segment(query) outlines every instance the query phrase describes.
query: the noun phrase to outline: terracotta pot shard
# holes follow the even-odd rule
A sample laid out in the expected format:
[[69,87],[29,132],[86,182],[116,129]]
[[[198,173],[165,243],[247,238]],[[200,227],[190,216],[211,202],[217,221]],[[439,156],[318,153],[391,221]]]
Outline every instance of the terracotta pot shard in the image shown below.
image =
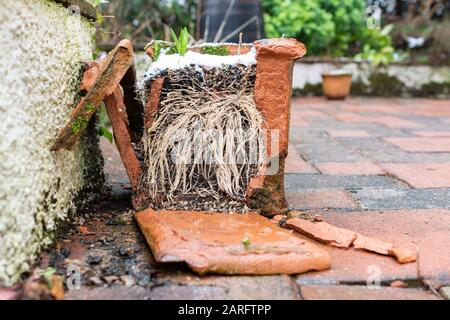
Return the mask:
[[113,128],[114,139],[125,168],[130,180],[133,190],[136,190],[141,172],[141,165],[132,147],[132,137],[127,124],[124,118],[125,109],[123,92],[121,87],[119,85],[112,95],[107,96],[105,99],[105,104],[107,113]]
[[417,259],[417,255],[414,251],[401,247],[397,247],[388,242],[374,238],[368,237],[350,230],[337,227],[325,222],[311,222],[311,221],[298,218],[291,218],[282,226],[289,228],[323,243],[333,246],[347,249],[352,246],[356,249],[377,253],[383,255],[389,255],[395,257],[400,264],[415,262]]
[[417,253],[414,251],[405,248],[397,247],[393,247],[393,248],[389,250],[389,254],[395,257],[399,263],[403,264],[407,263],[411,263],[417,261]]
[[155,114],[159,107],[161,93],[165,78],[164,77],[160,77],[155,79],[152,83],[147,101],[145,108],[145,114],[144,125],[145,129],[150,128],[153,122]]
[[[71,150],[78,141],[84,132],[91,117],[97,110],[100,103],[108,96],[112,94],[124,76],[127,71],[133,63],[134,53],[130,40],[122,40],[107,56],[103,61],[98,71],[93,70],[91,75],[89,74],[83,86],[91,87],[72,112],[69,120],[65,126],[59,131],[58,136],[51,150],[56,151],[63,149]],[[99,75],[95,76],[96,72]]]
[[360,249],[377,253],[384,255],[390,255],[389,250],[393,249],[393,244],[380,240],[373,238],[367,237],[357,233],[357,237],[353,244],[353,245],[356,249]]
[[265,217],[285,213],[287,205],[284,188],[284,177],[285,159],[288,153],[290,109],[292,90],[292,73],[293,61],[300,58],[306,54],[306,46],[294,39],[269,39],[255,42],[257,66],[254,98],[257,108],[263,116],[267,127],[266,134],[266,142],[267,156],[270,160],[271,171],[268,170],[269,165],[261,169],[257,176],[250,179],[247,189],[247,201],[252,209],[259,210]]
[[289,232],[275,225],[265,218],[255,213],[239,215],[186,211],[155,211],[150,209],[136,213],[135,217],[146,238],[157,262],[185,262],[196,272],[200,274],[210,273],[263,275],[274,274],[297,274],[312,270],[323,270],[330,267],[331,262],[329,253],[308,241],[300,239]]
[[314,223],[307,220],[296,218],[292,218],[286,222],[285,226],[298,232],[314,239],[320,242],[341,248],[350,248],[357,237],[357,235],[355,232],[345,229],[339,228],[325,222],[320,222]]

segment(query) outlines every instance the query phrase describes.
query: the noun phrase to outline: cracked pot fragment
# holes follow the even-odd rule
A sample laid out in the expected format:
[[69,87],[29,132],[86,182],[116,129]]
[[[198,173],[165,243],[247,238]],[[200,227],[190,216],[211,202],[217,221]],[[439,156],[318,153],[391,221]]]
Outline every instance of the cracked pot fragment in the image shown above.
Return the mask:
[[347,229],[337,227],[322,221],[318,222],[313,222],[308,220],[297,218],[293,218],[286,221],[283,226],[290,229],[312,238],[318,241],[335,247],[348,249],[353,246],[356,249],[363,250],[384,255],[394,256],[399,264],[415,262],[417,260],[417,256],[416,252],[406,248],[398,246],[394,246],[394,244],[381,240],[363,235]]
[[263,215],[271,217],[278,214],[283,214],[287,209],[287,203],[285,198],[284,179],[285,160],[288,153],[290,110],[292,90],[292,74],[293,62],[306,54],[306,46],[294,39],[270,39],[255,42],[257,66],[256,82],[254,92],[254,98],[257,108],[263,116],[267,127],[266,138],[267,156],[270,160],[264,168],[260,169],[259,175],[250,180],[247,190],[247,201],[252,209],[260,210]]
[[328,269],[331,263],[329,253],[307,240],[300,239],[289,232],[275,225],[265,218],[255,213],[230,215],[230,214],[187,211],[156,211],[149,209],[136,213],[135,217],[146,238],[156,260],[161,263],[170,262],[186,262],[192,270],[200,274],[210,273],[263,275],[276,274],[297,274],[313,270],[321,270]]
[[[113,93],[128,70],[133,64],[134,53],[130,40],[122,40],[113,51],[112,50],[102,62],[97,75],[95,69],[90,68],[92,74],[88,73],[82,84],[82,88],[87,85],[91,87],[72,112],[71,116],[68,122],[60,131],[56,141],[51,149],[53,151],[58,151],[62,149],[71,150],[78,141],[84,132],[92,116],[97,110],[99,105],[105,98]],[[95,81],[91,81],[95,78]]]

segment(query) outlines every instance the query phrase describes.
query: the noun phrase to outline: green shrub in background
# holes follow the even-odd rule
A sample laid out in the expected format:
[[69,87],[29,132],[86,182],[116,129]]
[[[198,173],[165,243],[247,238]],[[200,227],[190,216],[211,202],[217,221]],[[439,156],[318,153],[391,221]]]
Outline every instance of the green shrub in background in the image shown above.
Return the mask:
[[308,45],[309,55],[354,56],[365,48],[376,52],[391,51],[385,47],[392,48],[389,34],[383,33],[379,30],[371,30],[367,28],[365,16],[365,1],[361,0],[262,0],[265,12],[265,24],[267,35],[271,37],[279,37],[283,35],[296,38]]
[[362,59],[371,61],[374,66],[387,65],[394,60],[395,56],[395,50],[392,45],[390,34],[393,28],[393,24],[389,24],[381,30],[372,30],[368,29],[364,33],[361,41],[363,44],[362,51],[355,56],[358,59]]
[[268,37],[278,37],[283,36],[296,38],[307,44],[310,54],[314,55],[326,52],[331,43],[335,33],[335,23],[334,25],[332,14],[322,9],[318,0],[298,0],[294,1],[288,0],[263,0],[265,26],[266,32]]

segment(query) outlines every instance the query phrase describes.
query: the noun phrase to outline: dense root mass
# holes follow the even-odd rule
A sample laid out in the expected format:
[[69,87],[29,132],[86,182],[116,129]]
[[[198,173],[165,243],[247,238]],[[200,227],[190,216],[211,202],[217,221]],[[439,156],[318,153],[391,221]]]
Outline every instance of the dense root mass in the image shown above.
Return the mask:
[[140,187],[151,199],[155,208],[227,211],[246,211],[245,194],[249,179],[257,173],[259,167],[264,161],[263,118],[256,108],[253,97],[255,67],[234,66],[221,69],[204,70],[198,67],[178,70],[167,76],[161,98],[161,102],[151,127],[145,133],[143,139],[144,171]]

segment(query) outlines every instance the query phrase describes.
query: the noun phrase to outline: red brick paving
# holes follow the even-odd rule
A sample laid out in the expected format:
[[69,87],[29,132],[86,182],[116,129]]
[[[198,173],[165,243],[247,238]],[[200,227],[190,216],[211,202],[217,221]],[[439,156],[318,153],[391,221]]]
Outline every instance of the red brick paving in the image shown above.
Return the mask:
[[117,149],[114,144],[110,143],[106,138],[101,137],[100,141],[100,145],[103,153],[105,163],[104,166],[104,171],[107,176],[108,174],[108,181],[112,183],[123,182],[128,182],[128,179],[126,171],[119,155]]
[[117,286],[115,287],[82,287],[81,289],[69,291],[65,296],[65,300],[113,300],[111,301],[120,300],[149,300],[152,298],[150,290],[141,287],[135,286],[131,287]]
[[[379,299],[434,299],[435,297],[421,288],[400,289],[396,288],[384,288],[374,291],[362,286],[329,286],[340,282],[364,284],[373,272],[379,270],[384,286],[395,280],[412,281],[414,286],[420,286],[419,275],[431,280],[436,287],[450,284],[450,211],[443,209],[434,209],[379,211],[355,212],[329,211],[317,210],[329,207],[339,208],[346,207],[348,211],[355,210],[355,205],[345,190],[339,189],[333,190],[300,190],[286,194],[290,207],[310,208],[313,213],[320,212],[325,221],[377,238],[413,249],[419,247],[419,262],[401,265],[392,258],[352,249],[348,250],[326,247],[332,258],[332,269],[324,272],[303,274],[297,278],[304,298]],[[393,178],[407,183],[413,188],[450,188],[450,133],[443,123],[450,123],[450,102],[422,99],[375,99],[353,98],[343,102],[330,102],[314,98],[293,101],[298,112],[295,116],[300,117],[302,111],[317,109],[336,121],[327,120],[325,127],[321,118],[308,118],[309,130],[320,130],[328,133],[332,137],[362,138],[381,139],[386,136],[386,127],[410,136],[402,137],[389,137],[384,140],[398,147],[378,150],[380,155],[389,155],[389,163],[377,163],[383,156],[373,157],[370,146],[365,151],[363,145],[354,147],[349,143],[341,143],[340,146],[349,146],[348,152],[361,152],[374,167],[370,168],[358,167],[358,163],[339,163],[333,159],[332,151],[327,158],[321,152],[328,149],[327,140],[313,140],[320,135],[313,135],[309,138],[306,158],[311,160],[323,175],[334,175],[379,174],[384,170]],[[417,159],[430,159],[429,162],[405,163],[405,150]],[[434,156],[430,153],[425,157],[423,152],[438,152],[443,163],[436,163]],[[363,127],[366,123],[371,125],[370,135]],[[294,136],[295,141],[302,141],[308,137]],[[315,152],[319,153],[321,161],[314,161]],[[311,152],[311,146],[318,143],[317,151]],[[319,283],[325,286],[315,286]]]
[[435,106],[429,103],[424,107],[420,108],[409,108],[411,109],[407,111],[409,112],[418,115],[429,117],[435,117],[450,116],[450,103],[449,103],[445,106]]
[[391,116],[374,116],[376,117],[372,117],[374,122],[379,124],[384,125],[390,128],[415,128],[422,127],[424,126],[415,122]]
[[296,192],[286,192],[287,200],[290,207],[298,208],[313,209],[323,209],[327,208],[344,209],[353,209],[357,208],[356,204],[353,201],[347,192],[343,190],[307,190]]
[[351,104],[344,105],[339,108],[343,111],[355,113],[381,113],[391,115],[395,114],[399,115],[404,114],[412,114],[427,117],[441,117],[450,116],[450,103],[448,102],[432,100],[426,100],[421,102],[417,102],[407,105],[403,105],[395,102],[395,100],[391,100],[384,103],[374,104],[369,103]]
[[437,137],[450,137],[450,131],[415,131],[414,134],[423,137],[432,137],[430,138]]
[[294,146],[290,145],[289,148],[288,155],[286,159],[285,170],[286,173],[309,173],[313,174],[318,172],[311,164],[307,162],[299,155]]
[[385,173],[384,170],[377,165],[373,163],[369,162],[350,162],[346,163],[336,162],[330,163],[315,163],[315,166],[319,169],[322,174],[327,175],[381,175]]
[[353,122],[360,123],[366,123],[375,122],[373,118],[369,116],[365,116],[353,113],[338,113],[333,116],[338,120],[347,123],[355,123]]
[[392,175],[393,175],[404,181],[413,187],[418,188],[450,188],[450,163],[383,163],[379,165]]
[[395,288],[385,287],[373,288],[365,286],[333,285],[327,286],[307,285],[305,286],[301,286],[301,294],[303,299],[308,300],[437,300],[440,299],[430,292],[421,289]]
[[401,112],[401,110],[391,105],[384,105],[378,104],[380,105],[347,105],[340,107],[343,111],[360,113],[369,112],[379,113],[392,114],[397,114]]
[[327,133],[333,137],[351,137],[355,138],[364,137],[371,137],[371,135],[367,132],[363,130],[327,130]]
[[374,123],[386,126],[390,128],[419,128],[424,126],[412,121],[407,120],[392,116],[386,116],[362,115],[354,113],[338,113],[333,116],[338,120],[343,122],[352,123]]
[[296,98],[294,97],[292,100],[292,107],[293,109],[298,108],[314,108],[318,109],[325,108],[329,108],[329,101],[320,97],[310,97],[306,98],[302,97]]
[[[419,268],[421,277],[437,279],[437,284],[441,285],[450,283],[450,248],[448,244],[450,240],[450,210],[421,209],[420,210],[373,211],[345,213],[337,212],[326,212],[319,214],[324,220],[339,227],[351,229],[364,235],[384,240],[411,249],[419,247]],[[299,276],[299,282],[318,281],[325,283],[348,282],[367,282],[368,276],[379,272],[382,281],[417,279],[417,263],[412,263],[401,265],[396,262],[394,258],[387,257],[351,249],[345,250],[328,247],[332,260],[332,266],[331,270],[318,273],[312,273]]]
[[290,119],[290,124],[293,126],[308,126],[309,124],[309,122],[305,120],[305,118],[300,114],[296,113],[292,113]]
[[[320,178],[320,174],[314,167],[313,162],[321,168],[322,174],[335,175],[380,174],[380,167],[393,177],[406,182],[414,188],[450,188],[450,163],[401,163],[404,158],[404,150],[411,152],[411,156],[416,156],[415,152],[441,152],[438,156],[446,156],[450,151],[445,143],[450,141],[444,123],[450,123],[450,102],[422,99],[381,99],[351,98],[345,101],[330,101],[320,98],[293,99],[291,124],[319,134],[290,136],[292,140],[308,144],[307,152],[311,146],[317,145],[315,152],[321,157],[319,162],[314,160],[314,152],[310,155],[300,154],[291,146],[286,168],[288,173],[298,174],[298,179],[302,179],[302,174],[313,174]],[[317,244],[330,252],[332,263],[332,270],[304,274],[296,278],[304,299],[434,299],[418,282],[418,269],[422,277],[432,279],[437,288],[442,285],[450,285],[450,210],[434,209],[354,212],[359,209],[348,192],[341,188],[331,189],[300,189],[287,192],[288,201],[291,207],[303,208],[321,216],[327,222],[412,249],[420,247],[419,268],[416,263],[400,265],[393,258],[353,249],[345,250]],[[388,163],[377,163],[365,149],[333,139],[313,140],[327,132],[331,137],[366,138],[376,139],[380,136],[385,136],[388,127],[409,135],[405,138],[386,138],[389,143],[399,142],[403,148],[380,149],[380,154],[387,153],[389,157]],[[227,298],[238,298],[244,282],[238,277],[225,277],[235,283],[236,292],[229,293],[211,283],[211,291],[198,285],[192,280],[187,281],[184,291],[175,285],[162,295],[166,297],[177,293],[196,296],[216,294],[228,294]],[[80,299],[91,297],[138,297],[148,298],[149,292],[141,288],[126,289],[122,286],[106,293],[101,289],[82,291],[72,297]],[[340,144],[340,151],[348,147],[348,152],[363,152],[371,165],[358,165],[358,163],[337,163],[328,141]],[[127,178],[118,154],[112,158],[110,151],[105,158],[105,166],[110,180],[126,184]],[[384,286],[395,280],[412,280],[414,288],[402,289],[384,287],[378,290],[371,290],[363,285],[378,270]],[[279,279],[275,278],[266,286],[275,290],[263,298],[272,299],[279,296],[276,290],[287,291],[285,286],[278,286]],[[71,258],[78,257],[83,260],[82,248],[72,245]],[[260,289],[253,283],[247,287],[248,292],[269,291]],[[179,271],[168,268],[169,278],[175,278]],[[251,277],[257,283],[263,283],[267,277]],[[110,143],[102,139],[103,149],[112,149]],[[118,233],[107,225],[108,234]],[[370,123],[370,135],[365,129],[365,123]],[[352,286],[335,285],[339,283],[356,284]],[[313,159],[308,163],[302,158]],[[397,149],[400,157],[395,159]],[[211,276],[213,282],[219,277]],[[292,292],[296,293],[298,288],[293,288]],[[432,159],[433,154],[426,154]],[[193,278],[189,272],[189,280]],[[330,152],[323,154],[329,148]],[[332,176],[337,179],[342,177]]]
[[443,138],[435,137],[431,138],[417,137],[392,137],[390,138],[385,138],[384,140],[406,151],[411,152],[450,152],[450,138]]
[[296,115],[297,112],[299,116],[306,117],[325,117],[326,115],[322,112],[317,110],[311,109],[307,109],[299,111],[298,111],[294,109],[291,114]]

